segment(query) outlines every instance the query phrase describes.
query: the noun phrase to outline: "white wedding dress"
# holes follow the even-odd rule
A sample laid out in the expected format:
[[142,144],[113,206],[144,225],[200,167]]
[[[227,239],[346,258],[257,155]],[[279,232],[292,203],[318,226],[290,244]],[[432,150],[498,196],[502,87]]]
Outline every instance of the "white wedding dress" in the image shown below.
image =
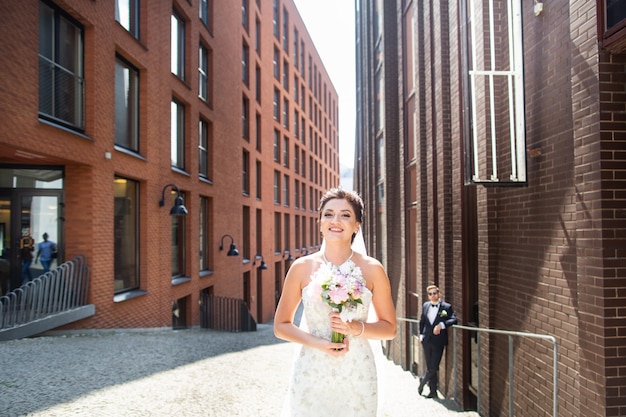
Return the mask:
[[[377,416],[378,392],[377,374],[374,353],[369,340],[361,337],[349,337],[349,353],[340,357],[333,357],[320,350],[299,345],[294,365],[285,406],[283,410],[283,416],[298,417],[312,416],[317,417],[336,416],[349,417]],[[329,315],[331,308],[321,299],[319,285],[313,280],[302,290],[303,322],[300,326],[316,336],[331,340],[331,332]],[[354,320],[367,321],[373,294],[367,288],[362,295],[363,305],[359,303]]]

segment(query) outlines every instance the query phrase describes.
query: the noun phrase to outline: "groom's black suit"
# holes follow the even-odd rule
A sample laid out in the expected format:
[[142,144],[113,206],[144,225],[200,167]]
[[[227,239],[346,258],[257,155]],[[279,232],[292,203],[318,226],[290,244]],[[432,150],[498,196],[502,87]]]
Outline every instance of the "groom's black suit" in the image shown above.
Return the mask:
[[[420,335],[422,335],[422,344],[426,360],[427,370],[420,380],[420,393],[424,385],[428,383],[430,390],[429,396],[435,396],[438,385],[438,371],[445,347],[448,343],[448,329],[458,322],[451,305],[443,301],[439,301],[437,307],[431,307],[432,303],[429,301],[423,304],[419,327],[420,325]],[[431,308],[437,308],[437,313],[434,320],[432,324],[428,317],[428,313]],[[434,334],[434,328],[441,323],[445,326],[438,335]]]

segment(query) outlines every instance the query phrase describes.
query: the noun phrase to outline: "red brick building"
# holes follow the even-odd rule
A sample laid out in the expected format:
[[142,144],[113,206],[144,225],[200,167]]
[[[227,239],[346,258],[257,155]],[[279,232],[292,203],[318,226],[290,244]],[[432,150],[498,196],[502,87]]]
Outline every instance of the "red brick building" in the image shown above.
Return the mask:
[[[90,302],[97,308],[94,316],[70,325],[74,328],[124,328],[199,325],[199,300],[203,293],[244,299],[257,322],[271,320],[289,259],[316,249],[319,243],[316,208],[322,191],[339,184],[337,94],[292,1],[138,0],[124,1],[32,0],[0,3],[0,51],[3,75],[0,79],[0,241],[2,252],[1,287],[4,294],[20,285],[20,238],[30,233],[38,244],[45,231],[58,246],[60,262],[84,253],[91,271]],[[168,214],[179,196],[188,212],[186,216]],[[240,256],[226,256],[231,243],[236,245]],[[42,272],[39,262],[29,269],[35,277]]]
[[[365,227],[370,249],[387,267],[394,286],[398,314],[410,318],[419,315],[427,285],[436,282],[459,315],[459,324],[554,336],[558,345],[557,416],[626,416],[626,61],[626,1],[482,1],[361,0],[357,2],[357,151],[355,169],[356,187],[369,205],[366,212],[373,213]],[[482,415],[554,416],[551,344],[542,340],[516,336],[509,355],[507,336],[483,334],[480,347],[470,331],[457,331],[458,341],[450,345],[440,369],[441,391],[469,409],[478,409]],[[395,342],[397,360],[410,370],[421,358],[411,355],[415,342],[408,324]],[[515,365],[509,374],[509,359]]]

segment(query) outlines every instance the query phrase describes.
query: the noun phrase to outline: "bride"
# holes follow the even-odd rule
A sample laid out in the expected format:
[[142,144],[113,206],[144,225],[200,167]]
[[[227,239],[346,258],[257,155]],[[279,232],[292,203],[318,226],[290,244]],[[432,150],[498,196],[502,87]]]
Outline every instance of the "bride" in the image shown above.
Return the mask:
[[[378,405],[378,386],[374,352],[368,339],[385,340],[394,339],[396,332],[396,319],[389,280],[383,266],[377,260],[366,255],[364,249],[356,249],[355,235],[363,241],[359,230],[362,222],[363,204],[358,194],[340,189],[331,189],[321,198],[319,226],[324,242],[319,252],[299,258],[293,263],[286,276],[281,297],[274,317],[274,330],[276,337],[302,345],[295,360],[284,412],[285,416],[376,416]],[[358,299],[353,308],[344,307],[341,313],[329,305],[329,301],[324,299],[322,284],[332,274],[342,274],[355,281],[364,280],[364,287],[355,292],[354,298]],[[299,328],[294,323],[294,317],[301,300],[304,308],[303,323]],[[343,342],[333,342],[332,332],[345,335]],[[368,317],[371,307],[375,314]]]

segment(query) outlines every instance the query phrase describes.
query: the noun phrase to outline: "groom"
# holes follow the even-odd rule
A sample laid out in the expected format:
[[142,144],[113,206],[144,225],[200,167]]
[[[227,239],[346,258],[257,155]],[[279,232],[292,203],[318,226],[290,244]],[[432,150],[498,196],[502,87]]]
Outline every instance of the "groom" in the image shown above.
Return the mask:
[[457,319],[450,304],[440,300],[440,292],[438,287],[434,285],[429,285],[427,291],[429,300],[423,306],[419,325],[420,329],[420,338],[425,356],[427,368],[425,374],[421,377],[418,392],[421,396],[424,386],[428,383],[430,390],[427,398],[437,398],[438,378],[438,371],[445,347],[448,343],[448,334],[447,329],[457,323]]

